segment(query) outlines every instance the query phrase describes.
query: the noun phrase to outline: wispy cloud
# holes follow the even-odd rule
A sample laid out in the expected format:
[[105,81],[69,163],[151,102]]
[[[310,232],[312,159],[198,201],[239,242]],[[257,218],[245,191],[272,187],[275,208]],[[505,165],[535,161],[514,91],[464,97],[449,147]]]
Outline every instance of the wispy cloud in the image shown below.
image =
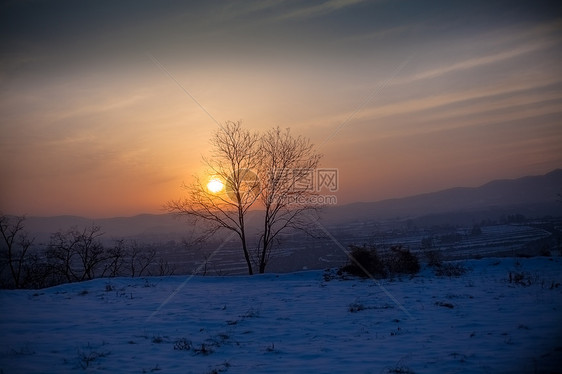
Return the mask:
[[130,96],[122,96],[106,98],[95,103],[81,103],[70,108],[52,114],[52,120],[57,121],[100,114],[116,110],[120,110],[138,105],[142,101],[146,99],[148,95],[142,94],[134,94]]
[[[552,102],[538,103],[541,105],[529,106],[519,106],[515,103],[512,105],[507,105],[501,110],[477,110],[471,115],[462,116],[452,113],[440,120],[425,118],[421,121],[415,123],[416,126],[410,126],[407,131],[394,129],[390,129],[379,133],[378,139],[392,137],[413,137],[425,134],[433,134],[468,128],[475,132],[478,129],[504,123],[509,123],[556,114],[562,113],[561,104],[560,100],[556,102]],[[542,122],[539,127],[546,125]],[[555,136],[558,134],[550,134]]]
[[[537,90],[542,89],[556,83],[562,83],[562,79],[554,82],[546,78],[540,82],[540,80],[529,82],[501,82],[485,87],[480,87],[472,90],[456,92],[409,100],[371,108],[363,113],[363,119],[373,119],[387,117],[395,115],[413,114],[435,110],[454,104],[468,103],[475,100],[489,100],[504,95],[513,95],[523,91],[535,89]],[[473,113],[478,108],[473,107]],[[555,98],[560,97],[556,93]]]
[[436,78],[447,74],[481,67],[487,65],[502,62],[525,54],[552,47],[560,42],[556,40],[548,40],[546,41],[530,43],[508,50],[479,57],[472,58],[464,61],[458,62],[453,64],[432,69],[410,76],[397,79],[392,83],[396,84],[406,84],[422,80]]
[[[403,77],[395,80],[393,84],[407,84],[437,78],[454,73],[477,69],[489,65],[500,63],[505,63],[510,60],[526,55],[540,52],[558,46],[562,43],[562,20],[556,20],[552,22],[532,27],[524,24],[519,24],[471,35],[464,38],[447,41],[446,30],[442,30],[444,34],[443,48],[453,50],[460,43],[476,51],[472,57],[451,63],[438,65],[413,75]],[[492,52],[483,52],[487,50]]]
[[[354,123],[371,123],[378,129],[372,133],[376,138],[391,136],[409,135],[435,131],[442,131],[456,127],[475,125],[483,121],[483,116],[489,112],[488,123],[495,123],[503,119],[517,118],[518,113],[523,116],[527,117],[559,112],[559,104],[549,102],[562,99],[562,95],[554,88],[562,83],[562,78],[553,81],[551,76],[534,76],[522,81],[505,80],[491,83],[485,86],[481,86],[471,89],[400,100],[385,104],[374,103],[357,114],[354,119]],[[349,114],[344,112],[331,112],[324,117],[311,119],[309,126],[322,123],[328,126],[339,120],[343,119]],[[499,114],[494,112],[511,108],[517,109],[530,104],[538,106],[531,111],[521,112],[514,110],[512,114]],[[400,117],[410,117],[415,120],[404,127],[397,126],[395,120]],[[546,105],[540,106],[541,102]]]
[[303,19],[315,17],[331,13],[338,10],[342,9],[346,7],[352,6],[365,1],[366,0],[329,0],[320,4],[306,7],[299,9],[293,11],[285,14],[280,17],[282,19]]
[[249,2],[244,2],[240,3],[236,2],[228,2],[225,6],[223,11],[220,15],[220,18],[224,20],[227,19],[248,16],[282,6],[286,2],[281,0],[263,0],[265,1]]
[[408,24],[383,28],[371,32],[346,35],[336,40],[335,39],[335,44],[345,44],[351,42],[358,42],[367,41],[367,42],[391,39],[414,33],[421,32],[430,28],[432,26],[422,23],[408,23]]

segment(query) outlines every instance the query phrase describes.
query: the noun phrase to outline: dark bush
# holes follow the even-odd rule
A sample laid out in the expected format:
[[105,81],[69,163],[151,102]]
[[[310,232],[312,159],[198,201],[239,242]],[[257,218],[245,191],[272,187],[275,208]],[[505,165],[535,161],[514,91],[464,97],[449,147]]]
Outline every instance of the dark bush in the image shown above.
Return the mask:
[[418,258],[407,249],[405,249],[401,246],[392,246],[391,249],[390,254],[387,261],[388,269],[391,274],[410,274],[410,275],[418,273],[420,270],[420,266]]
[[385,277],[387,274],[384,264],[375,247],[368,247],[350,246],[350,263],[342,267],[341,271],[345,272],[352,275],[363,277],[375,276],[376,277]]
[[407,249],[405,249],[400,246],[392,246],[388,255],[381,256],[375,247],[371,246],[351,246],[350,263],[342,267],[341,271],[352,275],[364,277],[373,276],[377,278],[384,278],[390,275],[407,274],[414,274],[420,271],[420,266],[418,258]]
[[424,253],[428,266],[433,268],[442,266],[443,261],[443,257],[440,251],[438,250],[425,250]]

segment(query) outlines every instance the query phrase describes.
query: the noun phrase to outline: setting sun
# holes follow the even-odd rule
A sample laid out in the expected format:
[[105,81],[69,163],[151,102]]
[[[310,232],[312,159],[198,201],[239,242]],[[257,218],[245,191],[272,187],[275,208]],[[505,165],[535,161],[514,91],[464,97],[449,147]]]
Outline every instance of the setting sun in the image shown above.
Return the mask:
[[223,190],[224,188],[224,184],[220,179],[216,177],[212,177],[209,181],[207,185],[207,189],[211,192],[213,193],[217,193]]

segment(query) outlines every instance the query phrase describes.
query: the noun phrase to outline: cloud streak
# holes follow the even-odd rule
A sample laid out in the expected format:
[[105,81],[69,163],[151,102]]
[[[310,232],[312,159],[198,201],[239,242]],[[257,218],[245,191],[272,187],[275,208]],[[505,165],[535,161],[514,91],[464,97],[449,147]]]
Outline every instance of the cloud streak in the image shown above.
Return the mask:
[[323,2],[320,4],[301,8],[282,15],[283,16],[278,17],[283,20],[301,20],[309,18],[317,17],[331,13],[342,9],[348,7],[364,2],[366,0],[329,0]]
[[407,84],[422,80],[438,78],[444,75],[472,69],[476,69],[487,65],[500,63],[523,55],[553,47],[560,44],[560,40],[549,40],[538,43],[536,42],[520,46],[516,48],[491,54],[485,56],[473,58],[463,61],[429,70],[407,77],[395,80],[393,84]]

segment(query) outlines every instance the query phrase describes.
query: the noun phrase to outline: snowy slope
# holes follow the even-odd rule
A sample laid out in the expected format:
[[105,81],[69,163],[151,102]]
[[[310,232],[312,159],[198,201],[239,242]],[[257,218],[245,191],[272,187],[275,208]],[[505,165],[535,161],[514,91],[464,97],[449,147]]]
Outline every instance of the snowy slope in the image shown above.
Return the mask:
[[[372,280],[325,280],[322,270],[278,275],[227,277],[114,278],[64,285],[38,291],[0,291],[0,370],[4,373],[36,373],[89,372],[132,373],[152,372],[171,373],[249,372],[286,373],[437,373],[560,372],[562,359],[562,285],[562,258],[491,259],[464,262],[472,271],[458,278],[436,277],[428,268],[415,277],[376,282]],[[531,286],[509,283],[509,271],[525,275]]]

